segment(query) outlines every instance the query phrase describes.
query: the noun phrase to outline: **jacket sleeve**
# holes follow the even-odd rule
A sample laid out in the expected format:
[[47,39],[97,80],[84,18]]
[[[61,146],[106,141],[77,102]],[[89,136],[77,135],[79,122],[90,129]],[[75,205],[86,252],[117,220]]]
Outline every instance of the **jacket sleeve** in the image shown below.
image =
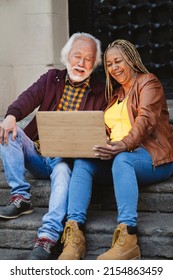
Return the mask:
[[8,108],[6,115],[6,116],[10,114],[16,117],[16,120],[19,121],[26,117],[27,116],[32,112],[41,104],[43,99],[44,99],[44,94],[45,94],[47,78],[48,72],[44,74],[36,81],[36,82],[25,91],[21,94],[19,96]]
[[[135,96],[139,96],[136,99],[136,116],[134,116],[134,113],[130,112],[133,116],[132,118],[133,120],[132,127],[127,136],[125,136],[122,140],[126,145],[129,151],[134,149],[138,147],[145,142],[145,139],[149,137],[152,133],[157,125],[160,118],[162,112],[163,104],[165,103],[165,99],[163,89],[161,84],[157,78],[152,74],[146,74],[145,77],[141,78],[137,85],[136,91],[137,91]],[[130,105],[133,106],[133,104]]]

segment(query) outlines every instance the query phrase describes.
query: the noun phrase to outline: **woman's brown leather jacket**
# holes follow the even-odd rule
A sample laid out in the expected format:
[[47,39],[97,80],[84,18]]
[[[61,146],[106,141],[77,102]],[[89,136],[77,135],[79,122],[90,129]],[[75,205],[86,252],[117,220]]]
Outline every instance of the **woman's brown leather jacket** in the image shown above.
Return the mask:
[[[129,133],[122,140],[126,144],[128,152],[132,151],[138,147],[143,146],[150,154],[152,158],[154,167],[155,166],[159,165],[173,161],[173,130],[169,122],[169,114],[167,105],[163,89],[161,84],[156,76],[151,73],[146,74],[138,74],[134,87],[128,98],[127,105],[130,120],[132,127]],[[118,96],[123,94],[123,90],[121,86],[116,92],[112,100],[107,108],[109,108],[117,100]]]

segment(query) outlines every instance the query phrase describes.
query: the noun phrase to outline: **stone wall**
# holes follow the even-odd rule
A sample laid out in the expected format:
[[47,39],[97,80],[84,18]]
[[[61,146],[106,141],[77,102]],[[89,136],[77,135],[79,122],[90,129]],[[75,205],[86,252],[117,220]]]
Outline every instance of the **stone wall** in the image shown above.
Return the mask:
[[0,35],[1,33],[0,43],[0,116],[4,115],[7,107],[14,99],[43,73],[54,66],[62,68],[59,57],[61,48],[65,43],[69,36],[68,25],[68,0],[0,0]]

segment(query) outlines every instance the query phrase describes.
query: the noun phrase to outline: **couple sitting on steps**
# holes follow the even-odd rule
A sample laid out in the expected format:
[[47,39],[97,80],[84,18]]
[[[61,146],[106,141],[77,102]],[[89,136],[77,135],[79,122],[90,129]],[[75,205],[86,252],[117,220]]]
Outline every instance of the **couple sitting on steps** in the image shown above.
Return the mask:
[[[29,214],[33,212],[30,190],[30,184],[26,181],[25,174],[26,169],[37,178],[50,178],[51,188],[48,211],[43,217],[41,226],[38,230],[38,238],[28,259],[43,260],[52,258],[52,252],[60,237],[64,244],[63,250],[58,259],[63,260],[77,260],[84,257],[86,250],[86,243],[84,233],[84,228],[87,217],[87,210],[91,199],[93,179],[97,176],[106,184],[109,178],[112,178],[118,213],[117,226],[113,235],[112,246],[108,251],[98,256],[97,260],[127,260],[140,258],[140,251],[137,240],[137,219],[138,185],[146,185],[165,180],[170,176],[173,170],[173,138],[172,129],[169,123],[169,114],[162,86],[157,77],[146,69],[134,45],[128,41],[119,38],[107,46],[103,60],[106,77],[106,84],[97,81],[93,73],[95,69],[101,62],[101,48],[100,41],[88,33],[75,33],[70,38],[62,50],[61,55],[62,62],[67,68],[63,70],[53,69],[44,74],[9,106],[4,120],[0,124],[0,142],[2,159],[7,181],[11,191],[11,196],[8,206],[0,208],[0,218],[7,219],[12,219],[24,214]],[[38,135],[35,117],[23,130],[17,126],[17,122],[23,119],[38,107],[40,111],[73,110],[100,110],[104,111],[105,126],[107,131],[108,138],[106,146],[94,145],[95,159],[76,159],[43,157],[40,153]],[[69,145],[71,136],[67,134]]]

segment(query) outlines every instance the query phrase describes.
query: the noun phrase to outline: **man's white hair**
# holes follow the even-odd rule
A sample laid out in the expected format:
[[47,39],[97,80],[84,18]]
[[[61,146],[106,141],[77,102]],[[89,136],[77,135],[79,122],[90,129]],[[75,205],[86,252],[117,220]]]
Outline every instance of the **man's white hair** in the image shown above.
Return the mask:
[[102,60],[101,55],[101,42],[96,38],[90,34],[82,32],[76,32],[78,33],[74,33],[69,39],[65,45],[62,49],[61,52],[61,62],[66,66],[68,62],[68,59],[69,53],[71,50],[74,42],[79,39],[91,40],[95,43],[96,47],[96,57],[93,68],[95,69],[100,63],[101,65]]

